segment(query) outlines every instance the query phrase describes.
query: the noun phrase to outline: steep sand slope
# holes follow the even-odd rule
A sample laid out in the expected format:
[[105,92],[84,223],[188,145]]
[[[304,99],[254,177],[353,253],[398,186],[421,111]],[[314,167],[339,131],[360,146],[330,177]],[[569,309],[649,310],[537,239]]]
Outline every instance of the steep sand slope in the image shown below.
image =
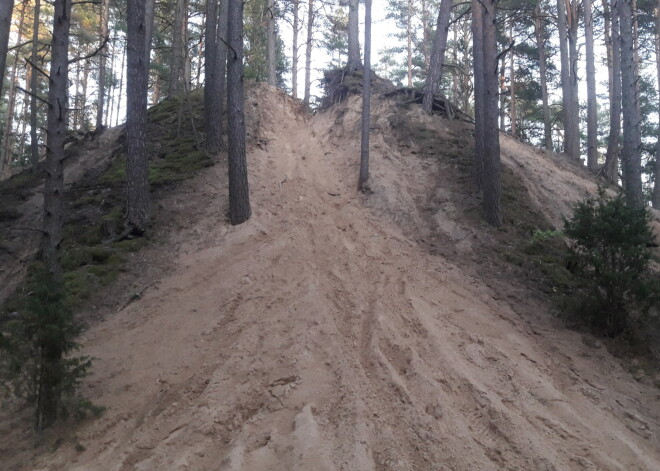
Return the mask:
[[[388,127],[376,117],[372,161],[374,195],[366,197],[356,193],[359,100],[353,98],[345,109],[309,118],[298,112],[286,96],[259,86],[250,97],[250,121],[260,121],[256,147],[248,152],[254,218],[239,227],[228,226],[221,204],[226,186],[222,167],[216,166],[188,185],[196,191],[170,201],[191,214],[186,236],[168,248],[177,270],[162,276],[141,298],[84,333],[85,352],[97,358],[87,394],[108,409],[102,417],[68,433],[56,452],[6,454],[9,469],[88,470],[498,470],[655,470],[660,469],[660,402],[657,389],[636,382],[601,348],[586,347],[578,334],[553,327],[537,313],[513,313],[503,293],[496,293],[442,256],[434,256],[410,239],[424,219],[416,210],[416,198],[434,185],[428,162],[410,156],[391,143]],[[465,229],[449,218],[447,207],[435,217],[467,257],[474,250]],[[528,152],[527,169],[544,157]],[[76,441],[85,451],[75,451]]]

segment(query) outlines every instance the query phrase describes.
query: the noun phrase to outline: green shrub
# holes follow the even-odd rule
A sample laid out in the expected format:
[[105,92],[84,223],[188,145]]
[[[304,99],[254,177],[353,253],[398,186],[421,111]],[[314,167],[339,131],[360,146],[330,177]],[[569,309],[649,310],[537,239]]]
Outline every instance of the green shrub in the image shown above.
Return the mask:
[[634,208],[628,205],[623,194],[613,197],[606,196],[604,189],[599,189],[597,197],[587,199],[576,205],[573,218],[564,222],[564,232],[572,241],[572,269],[580,277],[585,296],[579,310],[583,318],[595,326],[605,328],[609,336],[616,336],[626,329],[630,315],[635,310],[642,311],[655,295],[657,283],[649,273],[650,248],[653,242],[653,237],[649,224],[649,212],[644,208]]
[[81,331],[81,326],[66,306],[63,283],[40,266],[33,271],[29,287],[30,294],[17,312],[13,313],[10,319],[0,326],[0,373],[0,384],[15,396],[26,400],[34,409],[34,427],[37,434],[50,425],[57,419],[79,409],[90,409],[88,402],[76,396],[82,377],[85,377],[92,361],[89,357],[72,355],[80,346],[75,340]]

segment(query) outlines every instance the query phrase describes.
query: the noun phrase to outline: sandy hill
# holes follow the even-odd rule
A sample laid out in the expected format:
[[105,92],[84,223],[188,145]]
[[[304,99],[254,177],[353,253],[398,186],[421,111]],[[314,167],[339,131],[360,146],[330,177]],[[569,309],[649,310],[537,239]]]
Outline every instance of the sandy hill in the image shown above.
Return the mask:
[[[287,96],[264,85],[251,89],[247,104],[251,141],[248,158],[254,216],[248,223],[233,228],[226,222],[226,166],[212,166],[161,200],[157,222],[162,243],[137,255],[131,288],[142,295],[126,306],[132,290],[98,302],[120,307],[119,313],[107,309],[81,338],[85,353],[97,358],[84,393],[107,410],[100,418],[51,432],[62,437],[35,451],[30,448],[29,431],[14,433],[0,445],[1,467],[8,470],[360,470],[660,470],[660,393],[651,383],[635,380],[598,340],[565,329],[551,316],[545,295],[530,288],[512,267],[489,255],[532,220],[551,227],[570,211],[570,203],[596,188],[589,175],[559,157],[531,149],[505,136],[501,140],[507,180],[524,188],[524,198],[505,195],[507,229],[497,231],[482,224],[464,167],[471,137],[469,124],[424,116],[419,109],[377,96],[374,101],[371,195],[356,193],[360,99],[355,97],[313,117],[306,114]],[[4,433],[23,422],[3,422]]]

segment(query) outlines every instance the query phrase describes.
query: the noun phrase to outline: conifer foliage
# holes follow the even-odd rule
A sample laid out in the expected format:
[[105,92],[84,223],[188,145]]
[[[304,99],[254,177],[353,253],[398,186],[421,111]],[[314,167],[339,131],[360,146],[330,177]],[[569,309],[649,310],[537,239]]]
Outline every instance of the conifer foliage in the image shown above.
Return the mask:
[[573,219],[565,221],[565,234],[574,241],[572,248],[578,273],[582,280],[586,295],[579,311],[590,323],[606,329],[609,335],[614,336],[624,331],[627,326],[630,314],[655,298],[657,300],[658,284],[649,273],[650,248],[653,244],[653,235],[649,225],[650,215],[646,209],[630,205],[623,192],[615,197],[607,196],[604,190],[600,189],[597,197],[584,200],[576,205]]

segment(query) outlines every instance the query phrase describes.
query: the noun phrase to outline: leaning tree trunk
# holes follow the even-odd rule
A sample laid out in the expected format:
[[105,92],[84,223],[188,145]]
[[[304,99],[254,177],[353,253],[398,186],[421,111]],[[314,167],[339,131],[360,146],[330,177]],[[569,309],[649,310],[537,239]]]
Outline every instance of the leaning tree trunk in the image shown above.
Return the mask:
[[453,0],[441,0],[436,26],[436,33],[433,41],[430,64],[425,86],[423,102],[423,108],[428,114],[432,113],[433,96],[438,92],[443,68],[447,42],[449,24],[453,2]]
[[150,199],[148,177],[148,158],[145,146],[147,119],[148,69],[146,49],[146,32],[147,28],[145,10],[145,2],[141,0],[128,0],[127,59],[127,84],[126,88],[127,102],[126,136],[128,152],[127,161],[127,226],[133,233],[140,235],[144,233],[150,216]]
[[363,86],[362,118],[361,125],[361,145],[360,168],[358,187],[358,191],[365,191],[369,176],[369,142],[370,120],[371,82],[371,16],[372,0],[365,0],[364,63]]
[[[8,52],[9,37],[11,28],[11,21],[13,13],[14,4],[14,0],[3,0],[0,4],[0,77],[5,77],[6,59]],[[2,95],[2,81],[0,78],[0,98]]]
[[496,227],[500,227],[503,223],[500,205],[501,196],[500,167],[500,155],[499,132],[497,124],[498,113],[497,46],[496,13],[497,0],[483,0],[483,49],[484,101],[483,166],[483,205],[484,217],[489,224]]
[[543,12],[539,4],[536,8],[534,16],[535,32],[538,53],[540,80],[541,89],[544,127],[544,147],[549,150],[553,149],[552,132],[552,127],[548,95],[547,78],[546,45],[543,23]]
[[633,49],[633,40],[632,7],[631,0],[618,0],[617,4],[620,26],[619,41],[621,56],[623,130],[623,142],[622,157],[624,184],[627,200],[631,206],[640,208],[644,206],[641,177],[641,141],[639,109],[636,102],[636,92],[635,85],[637,78],[635,72],[635,67]]
[[618,183],[619,157],[619,144],[621,132],[621,113],[622,101],[621,78],[621,51],[618,43],[619,29],[618,9],[614,4],[611,9],[608,6],[607,0],[603,0],[604,10],[606,14],[606,21],[609,13],[611,27],[607,45],[610,52],[611,67],[609,69],[609,87],[610,103],[609,118],[610,126],[609,131],[605,165],[603,171],[604,176],[609,182]]
[[[104,109],[106,86],[106,76],[107,54],[108,49],[107,43],[100,52],[99,60],[98,97],[96,121],[96,129],[102,129],[104,126]],[[110,0],[102,0],[101,6],[99,40],[102,43],[107,40],[108,36],[109,8],[110,4]]]
[[479,0],[472,0],[472,23],[473,45],[474,81],[474,97],[475,139],[474,181],[478,189],[482,190],[484,183],[484,164],[483,160],[484,156],[485,103],[484,65],[483,22],[483,7]]
[[308,7],[307,30],[305,61],[305,72],[304,95],[304,103],[309,106],[311,98],[311,61],[313,45],[313,31],[315,15],[314,12],[314,0],[308,0]]
[[277,60],[276,55],[276,33],[275,10],[275,4],[274,0],[267,0],[267,54],[268,76],[268,85],[275,86],[277,82],[276,67]]
[[227,75],[228,131],[229,191],[229,217],[231,225],[238,225],[248,220],[251,216],[245,142],[246,136],[244,117],[243,61],[243,0],[229,0],[228,21],[228,37],[229,51]]
[[[652,196],[652,203],[654,208],[660,209],[660,127],[659,130],[656,145],[654,173],[655,180]],[[656,62],[657,78],[660,90],[660,0],[657,0],[656,6],[654,10],[655,20],[655,46]],[[660,99],[658,104],[660,110]]]
[[352,71],[360,69],[362,65],[361,65],[359,41],[359,0],[349,0],[348,47],[348,55],[347,70]]
[[598,166],[597,133],[598,135],[597,110],[596,79],[593,32],[593,22],[592,5],[591,0],[583,0],[585,20],[586,76],[587,82],[587,165],[590,170],[596,171]]

